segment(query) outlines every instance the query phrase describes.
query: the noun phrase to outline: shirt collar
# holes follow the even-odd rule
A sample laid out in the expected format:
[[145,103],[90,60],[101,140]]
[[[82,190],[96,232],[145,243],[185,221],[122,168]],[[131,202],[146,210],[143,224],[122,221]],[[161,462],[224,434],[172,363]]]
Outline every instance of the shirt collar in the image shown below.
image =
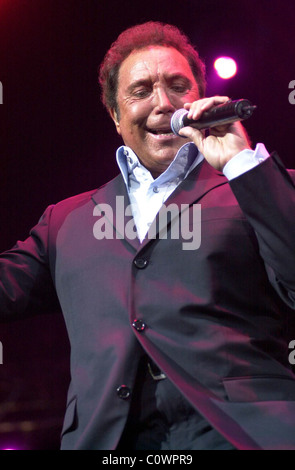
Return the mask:
[[[128,188],[130,184],[129,178],[136,179],[139,183],[145,181],[149,181],[158,185],[167,183],[178,178],[181,182],[204,158],[203,156],[198,150],[194,143],[190,142],[183,145],[178,151],[175,157],[167,169],[155,179],[153,178],[151,174],[140,162],[137,156],[132,149],[124,145],[118,148],[116,155],[117,163],[121,172],[127,188]],[[136,170],[134,169],[140,169],[140,172]]]

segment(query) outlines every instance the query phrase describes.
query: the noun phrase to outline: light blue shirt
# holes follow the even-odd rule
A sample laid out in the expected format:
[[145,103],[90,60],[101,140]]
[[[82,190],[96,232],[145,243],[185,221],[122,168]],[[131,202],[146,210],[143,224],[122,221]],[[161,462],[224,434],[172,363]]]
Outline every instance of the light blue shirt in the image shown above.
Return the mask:
[[[140,162],[136,154],[128,147],[122,146],[117,150],[116,159],[126,185],[130,200],[132,212],[137,230],[138,239],[142,242],[153,221],[161,207],[176,188],[198,164],[200,164],[204,157],[193,143],[190,142],[183,145],[178,151],[174,159],[166,170],[155,179],[154,179],[149,171]],[[231,159],[225,166],[223,171],[225,175],[229,180],[234,178],[251,169],[270,156],[262,143],[257,145],[255,150],[244,150]]]

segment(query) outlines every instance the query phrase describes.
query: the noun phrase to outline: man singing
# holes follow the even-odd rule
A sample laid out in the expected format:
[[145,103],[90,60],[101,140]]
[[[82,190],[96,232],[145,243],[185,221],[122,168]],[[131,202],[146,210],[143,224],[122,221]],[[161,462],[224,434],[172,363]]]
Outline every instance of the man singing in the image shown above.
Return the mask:
[[[172,133],[169,120],[177,109],[186,108],[189,119],[198,120],[204,112],[229,100],[223,96],[205,97],[205,70],[197,52],[186,36],[175,27],[157,22],[150,22],[125,30],[111,46],[102,63],[99,76],[103,101],[123,142],[116,155],[120,175],[100,188],[49,206],[28,238],[0,256],[0,314],[3,321],[50,310],[57,300],[65,319],[71,346],[71,381],[60,449],[99,450],[218,450],[295,449],[295,379],[289,365],[287,326],[295,312],[295,228],[293,223],[295,203],[294,171],[287,172],[275,152],[270,155],[262,143],[253,148],[241,122],[213,127],[208,134],[189,126],[180,130],[181,137]],[[200,234],[200,243],[184,249],[187,234]],[[187,230],[174,230],[186,220]],[[196,207],[200,208],[200,218],[194,217]],[[125,230],[130,221],[135,230]]]

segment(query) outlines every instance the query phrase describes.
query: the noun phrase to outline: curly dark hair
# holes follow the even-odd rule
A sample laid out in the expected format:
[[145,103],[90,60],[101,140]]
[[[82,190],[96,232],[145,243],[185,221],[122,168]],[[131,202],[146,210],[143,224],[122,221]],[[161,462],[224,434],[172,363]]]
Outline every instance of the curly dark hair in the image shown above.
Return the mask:
[[187,60],[198,85],[200,97],[204,97],[206,85],[205,72],[205,66],[197,51],[191,43],[186,35],[181,32],[178,28],[172,25],[154,21],[150,21],[145,23],[134,26],[122,32],[107,52],[99,70],[99,81],[102,91],[102,101],[108,110],[113,109],[119,114],[117,104],[117,94],[119,70],[122,63],[129,55],[132,51],[144,48],[152,45],[169,46],[174,48],[180,52]]

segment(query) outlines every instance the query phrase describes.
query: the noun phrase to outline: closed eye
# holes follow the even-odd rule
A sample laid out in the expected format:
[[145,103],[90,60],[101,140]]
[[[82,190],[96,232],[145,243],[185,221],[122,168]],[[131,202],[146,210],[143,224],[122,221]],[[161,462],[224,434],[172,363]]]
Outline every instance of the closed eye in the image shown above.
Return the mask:
[[151,91],[150,89],[144,88],[140,88],[142,89],[137,89],[133,90],[132,95],[133,97],[138,98],[144,98],[150,95]]
[[173,91],[177,93],[186,93],[188,91],[188,87],[183,85],[174,85],[171,87],[172,91]]

